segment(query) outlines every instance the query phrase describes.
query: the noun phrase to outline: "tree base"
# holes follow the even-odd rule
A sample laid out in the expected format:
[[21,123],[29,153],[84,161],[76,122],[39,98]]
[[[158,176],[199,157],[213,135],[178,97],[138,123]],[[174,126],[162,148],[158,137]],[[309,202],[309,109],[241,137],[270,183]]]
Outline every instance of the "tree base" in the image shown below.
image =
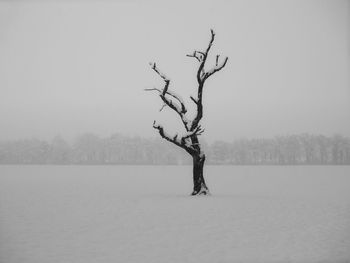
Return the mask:
[[200,189],[200,191],[194,191],[190,194],[193,196],[204,195],[210,195],[209,189],[207,188],[204,188]]

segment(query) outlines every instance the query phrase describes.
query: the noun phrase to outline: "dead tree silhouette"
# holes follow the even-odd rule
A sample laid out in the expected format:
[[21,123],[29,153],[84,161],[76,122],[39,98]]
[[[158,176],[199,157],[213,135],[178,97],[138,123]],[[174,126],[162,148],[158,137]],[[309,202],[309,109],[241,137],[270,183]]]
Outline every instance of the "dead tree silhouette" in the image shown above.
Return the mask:
[[160,97],[164,104],[161,109],[167,106],[177,113],[181,120],[186,131],[186,133],[180,136],[180,135],[171,136],[165,131],[163,126],[154,122],[152,127],[158,131],[161,137],[183,149],[192,156],[193,162],[193,190],[192,195],[205,195],[209,194],[209,190],[205,182],[203,171],[205,160],[205,155],[203,152],[200,144],[198,138],[204,131],[200,124],[200,122],[203,116],[203,99],[202,101],[203,90],[206,80],[214,74],[224,68],[228,60],[228,56],[220,61],[220,56],[216,54],[215,65],[209,70],[205,70],[207,59],[215,38],[215,33],[211,28],[211,37],[208,45],[205,51],[200,51],[196,50],[187,56],[196,59],[199,65],[197,70],[196,77],[198,84],[197,97],[189,96],[196,106],[196,112],[195,117],[191,120],[186,117],[187,108],[181,97],[174,92],[169,90],[170,80],[165,74],[161,72],[155,63],[150,63],[152,70],[157,73],[164,82],[164,87],[160,89],[156,88],[145,89],[148,91],[154,91],[158,92]]

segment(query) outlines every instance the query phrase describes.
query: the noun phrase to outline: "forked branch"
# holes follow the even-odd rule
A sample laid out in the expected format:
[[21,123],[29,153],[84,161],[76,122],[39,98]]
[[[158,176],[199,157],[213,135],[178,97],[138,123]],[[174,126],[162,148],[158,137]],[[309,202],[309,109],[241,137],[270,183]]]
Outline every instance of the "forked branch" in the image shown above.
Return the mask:
[[[187,113],[187,109],[184,102],[182,98],[174,92],[173,91],[169,91],[170,79],[163,73],[162,73],[156,65],[156,63],[150,63],[151,67],[163,80],[165,84],[164,85],[163,89],[152,88],[146,89],[144,90],[149,91],[158,91],[160,97],[164,103],[177,113],[180,117],[185,127],[186,131],[188,131],[190,127],[189,128],[189,123],[185,115]],[[170,97],[174,98],[177,102],[174,102]]]
[[209,71],[205,71],[205,67],[208,56],[211,48],[215,39],[215,33],[211,28],[211,37],[208,46],[204,52],[195,50],[192,54],[186,56],[196,58],[199,63],[199,66],[197,72],[197,80],[198,84],[197,99],[190,97],[193,102],[197,105],[197,114],[192,123],[190,128],[190,132],[194,130],[198,127],[199,123],[202,118],[203,114],[203,109],[202,100],[203,88],[206,80],[215,73],[219,71],[226,66],[227,60],[228,62],[228,57],[225,57],[220,63],[219,60],[220,55],[216,55],[215,64]]
[[159,133],[161,137],[174,144],[182,148],[188,152],[189,154],[193,154],[195,151],[195,150],[191,145],[186,142],[187,137],[181,136],[181,138],[177,138],[180,137],[176,134],[174,137],[172,137],[167,133],[164,131],[164,127],[162,125],[158,124],[157,125],[155,120],[153,123],[153,128],[157,130],[158,130]]

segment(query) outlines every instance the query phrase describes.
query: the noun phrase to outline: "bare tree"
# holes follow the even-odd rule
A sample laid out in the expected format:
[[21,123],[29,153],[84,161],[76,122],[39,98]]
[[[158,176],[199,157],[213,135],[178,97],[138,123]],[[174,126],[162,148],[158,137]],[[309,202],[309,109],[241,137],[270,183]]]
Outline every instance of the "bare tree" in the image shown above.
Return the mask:
[[164,127],[154,121],[153,126],[154,129],[158,130],[161,137],[183,149],[192,156],[193,162],[193,183],[194,185],[192,195],[205,195],[209,194],[209,190],[205,182],[203,174],[203,170],[205,159],[205,155],[202,150],[198,138],[204,131],[200,124],[203,114],[203,104],[202,97],[204,85],[207,79],[217,72],[224,68],[228,60],[227,56],[223,60],[219,61],[220,56],[216,54],[215,65],[210,70],[206,71],[205,68],[207,59],[215,38],[215,34],[213,30],[211,30],[211,38],[205,51],[199,51],[195,50],[192,54],[186,55],[189,57],[195,58],[199,64],[196,77],[198,83],[197,98],[190,96],[190,98],[196,106],[196,114],[192,121],[186,117],[187,109],[184,102],[181,97],[172,91],[169,90],[170,80],[166,75],[161,72],[155,63],[150,63],[151,67],[160,77],[164,82],[164,87],[161,89],[156,88],[146,89],[148,91],[154,91],[158,92],[160,97],[164,104],[161,109],[167,106],[177,113],[181,120],[186,131],[186,133],[180,136],[181,135],[170,136],[164,129]]

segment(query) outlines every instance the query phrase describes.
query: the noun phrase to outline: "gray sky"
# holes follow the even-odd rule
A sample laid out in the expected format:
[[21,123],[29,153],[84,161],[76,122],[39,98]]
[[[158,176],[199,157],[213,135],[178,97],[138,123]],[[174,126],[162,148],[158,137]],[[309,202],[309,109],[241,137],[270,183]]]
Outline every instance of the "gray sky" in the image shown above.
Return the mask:
[[[157,136],[156,131],[151,128],[154,118],[163,123],[171,133],[182,127],[176,114],[165,110],[160,113],[161,101],[156,94],[144,92],[144,88],[163,85],[158,76],[149,68],[148,62],[153,61],[172,79],[172,89],[186,98],[196,92],[195,74],[197,66],[196,60],[184,56],[194,50],[205,49],[210,36],[209,28],[213,28],[217,34],[212,53],[213,57],[218,53],[230,57],[227,66],[208,81],[204,93],[204,113],[203,126],[207,129],[204,138],[209,141],[220,139],[230,141],[237,138],[267,137],[305,132],[329,135],[339,133],[350,137],[350,51],[349,20],[350,6],[348,1],[200,1],[95,1],[84,2],[3,1],[0,5],[0,140],[34,137],[48,139],[58,134],[69,138],[84,132],[92,132],[102,136],[107,136],[115,132],[132,135]],[[187,99],[188,105],[194,106],[193,102]]]

